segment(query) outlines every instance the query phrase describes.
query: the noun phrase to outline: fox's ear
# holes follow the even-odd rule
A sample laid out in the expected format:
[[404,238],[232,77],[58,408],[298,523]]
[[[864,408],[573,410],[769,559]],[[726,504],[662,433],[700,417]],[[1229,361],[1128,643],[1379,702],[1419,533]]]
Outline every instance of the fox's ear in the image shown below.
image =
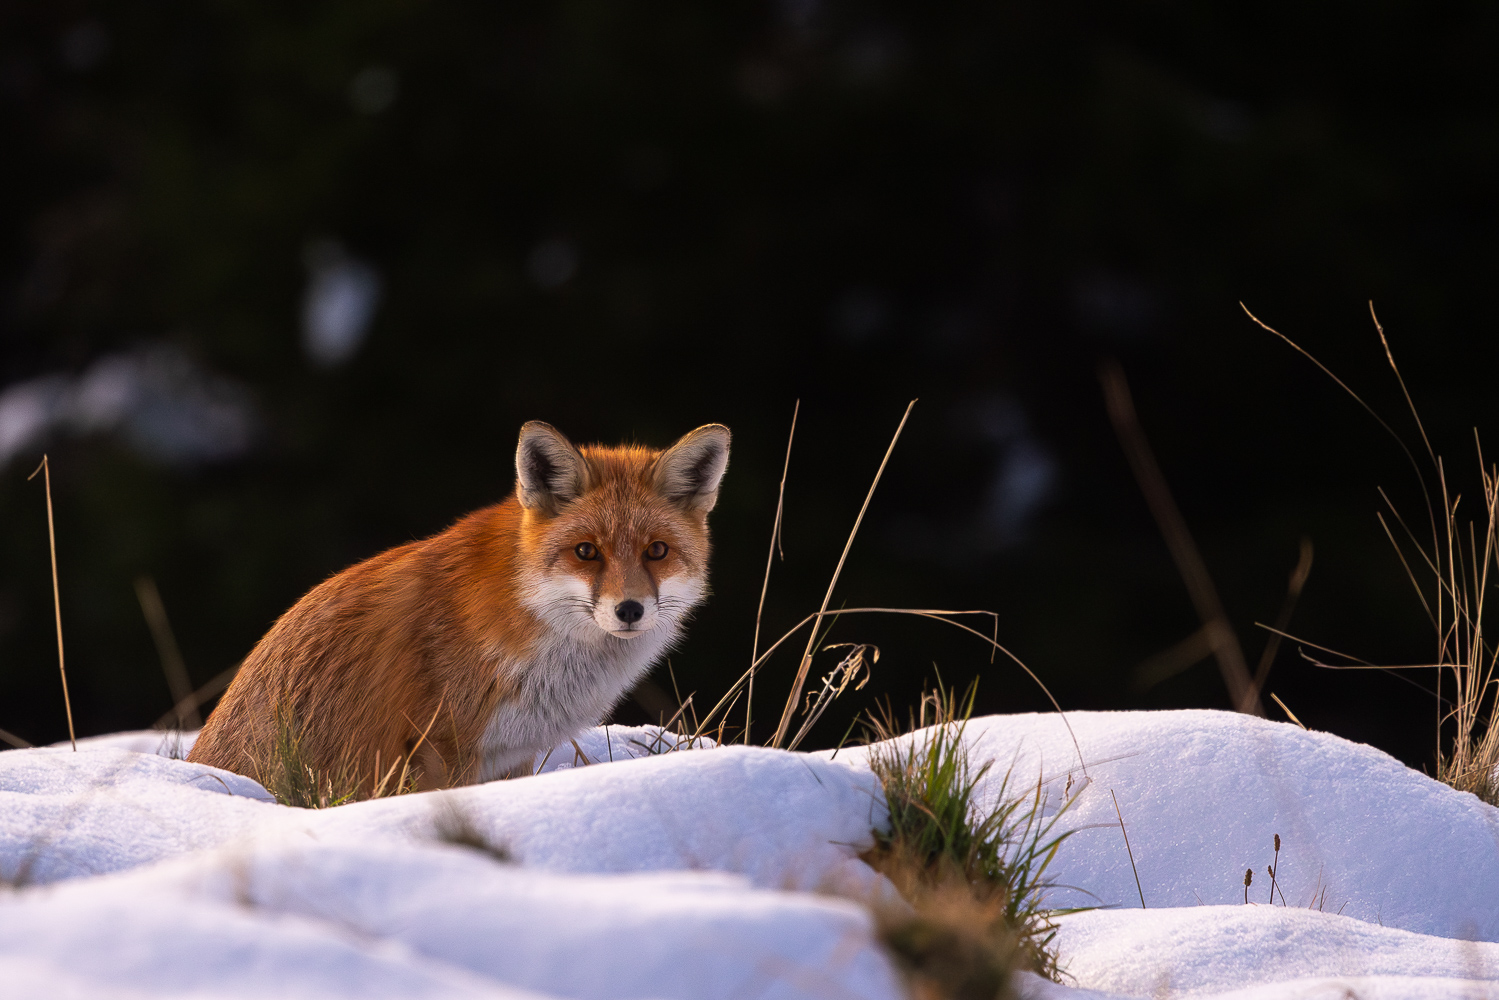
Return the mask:
[[516,466],[519,501],[524,508],[555,514],[561,506],[586,492],[589,478],[587,463],[569,440],[549,424],[539,421],[530,421],[522,427],[516,454]]
[[698,428],[679,439],[673,446],[660,455],[655,464],[654,479],[655,489],[673,502],[690,509],[708,513],[716,504],[719,485],[727,467],[729,455],[730,433],[727,427],[719,424],[709,424]]

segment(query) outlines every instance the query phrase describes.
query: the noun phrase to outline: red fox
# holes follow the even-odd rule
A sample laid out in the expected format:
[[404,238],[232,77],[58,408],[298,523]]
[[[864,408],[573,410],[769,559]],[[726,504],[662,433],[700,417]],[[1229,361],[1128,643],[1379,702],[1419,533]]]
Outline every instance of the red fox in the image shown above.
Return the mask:
[[546,422],[524,424],[516,452],[517,487],[505,501],[471,513],[440,534],[393,548],[344,570],[311,590],[278,620],[254,648],[190,751],[189,760],[259,777],[286,720],[295,720],[302,758],[330,774],[354,769],[367,793],[390,764],[404,758],[422,789],[531,773],[535,756],[598,721],[679,640],[686,618],[707,594],[708,516],[728,463],[730,432],[718,423],[698,427],[663,452],[636,446],[578,448]]

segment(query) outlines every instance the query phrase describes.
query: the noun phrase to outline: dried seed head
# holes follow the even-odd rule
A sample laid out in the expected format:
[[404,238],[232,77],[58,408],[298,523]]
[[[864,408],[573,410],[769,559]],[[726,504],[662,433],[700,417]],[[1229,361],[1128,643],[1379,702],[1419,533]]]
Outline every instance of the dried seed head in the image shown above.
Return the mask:
[[1278,853],[1281,849],[1281,839],[1279,834],[1274,834],[1274,850]]
[[1246,869],[1244,880],[1244,886],[1248,887],[1252,885],[1252,878],[1253,876],[1252,869]]
[[1275,877],[1275,873],[1273,867],[1267,865],[1267,875],[1274,879]]

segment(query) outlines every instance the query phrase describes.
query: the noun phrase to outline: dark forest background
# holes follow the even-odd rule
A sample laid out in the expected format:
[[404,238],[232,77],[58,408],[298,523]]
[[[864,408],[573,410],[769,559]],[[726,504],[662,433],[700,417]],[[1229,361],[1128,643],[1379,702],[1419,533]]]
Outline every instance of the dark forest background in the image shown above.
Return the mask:
[[[194,684],[237,662],[280,611],[327,574],[507,494],[517,428],[536,417],[582,440],[666,442],[709,420],[734,429],[734,456],[714,523],[714,592],[672,662],[680,687],[714,699],[746,665],[793,402],[802,407],[786,493],[785,556],[772,577],[765,629],[775,635],[815,608],[905,402],[919,396],[833,602],[998,610],[1000,636],[1072,710],[1229,706],[1211,659],[1146,687],[1140,667],[1200,624],[1103,410],[1099,363],[1117,358],[1130,380],[1141,420],[1253,662],[1306,536],[1317,557],[1291,632],[1381,663],[1426,662],[1433,634],[1375,517],[1381,485],[1412,520],[1425,518],[1417,482],[1397,445],[1326,377],[1243,315],[1239,301],[1321,357],[1412,443],[1417,440],[1367,311],[1373,300],[1454,485],[1477,497],[1473,428],[1492,430],[1495,319],[1498,7],[1475,2],[839,2],[611,2],[16,0],[0,11],[0,727],[38,743],[67,737],[54,648],[44,496],[25,476],[50,452],[68,661],[79,734],[151,725],[172,701],[132,582],[156,580]],[[912,619],[840,621],[832,638],[878,642],[884,654],[868,687],[832,710],[812,742],[829,745],[876,695],[909,705],[937,672],[956,685],[980,675],[980,711],[1045,710],[1047,701],[1021,673],[960,632]],[[1435,752],[1435,701],[1393,676],[1320,670],[1283,646],[1268,684],[1308,725],[1375,744],[1420,767]],[[794,651],[766,668],[757,713],[766,736],[795,664]]]

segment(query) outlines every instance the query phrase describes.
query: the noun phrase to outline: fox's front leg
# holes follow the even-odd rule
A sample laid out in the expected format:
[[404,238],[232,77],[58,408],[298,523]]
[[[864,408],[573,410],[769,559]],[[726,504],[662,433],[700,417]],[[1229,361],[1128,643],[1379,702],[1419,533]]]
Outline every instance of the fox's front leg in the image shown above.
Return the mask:
[[530,776],[535,773],[536,757],[534,753],[525,759],[517,763],[501,776],[501,780]]

